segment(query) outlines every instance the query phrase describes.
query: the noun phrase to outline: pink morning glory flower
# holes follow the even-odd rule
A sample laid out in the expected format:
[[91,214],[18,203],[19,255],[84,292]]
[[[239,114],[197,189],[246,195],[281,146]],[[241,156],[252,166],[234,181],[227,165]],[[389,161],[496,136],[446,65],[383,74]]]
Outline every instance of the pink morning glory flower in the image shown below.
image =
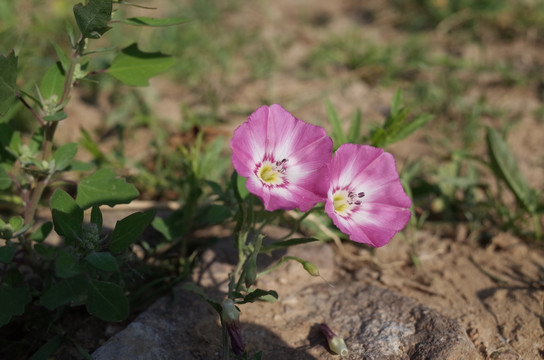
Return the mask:
[[247,178],[246,185],[249,191],[261,199],[266,210],[291,209],[298,208],[302,211],[307,211],[317,203],[325,200],[328,184],[327,167],[332,157],[332,141],[323,128],[302,121],[296,118],[279,105],[275,104],[270,106],[262,106],[249,116],[248,120],[237,128],[231,141],[232,157],[233,166],[239,175]]
[[397,172],[394,157],[382,149],[366,145],[343,144],[338,148],[329,166],[330,181],[325,208],[326,213],[330,216],[337,227],[354,241],[368,244],[375,247],[380,247],[388,243],[393,236],[407,224],[411,216],[410,208],[411,201],[404,191]]

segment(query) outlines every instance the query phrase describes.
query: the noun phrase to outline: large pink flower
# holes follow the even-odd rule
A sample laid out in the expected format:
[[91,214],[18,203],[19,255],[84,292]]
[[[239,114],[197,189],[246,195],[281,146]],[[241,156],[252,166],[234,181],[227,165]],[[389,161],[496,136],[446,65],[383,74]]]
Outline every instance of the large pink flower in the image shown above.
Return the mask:
[[233,165],[238,174],[247,178],[246,185],[249,191],[259,197],[262,201],[266,210],[289,209],[299,208],[302,212],[308,210],[317,203],[325,200],[328,184],[327,167],[332,157],[332,141],[326,134],[323,128],[309,124],[297,119],[278,104],[269,106],[262,106],[249,116],[249,119],[235,130],[231,143]]
[[408,223],[411,215],[410,209],[411,201],[404,191],[397,172],[394,157],[390,154],[381,149],[366,145],[344,144],[338,148],[329,166],[330,182],[325,206],[325,210],[338,228],[349,236],[351,240],[371,245],[375,247],[380,247],[388,243],[392,237]]

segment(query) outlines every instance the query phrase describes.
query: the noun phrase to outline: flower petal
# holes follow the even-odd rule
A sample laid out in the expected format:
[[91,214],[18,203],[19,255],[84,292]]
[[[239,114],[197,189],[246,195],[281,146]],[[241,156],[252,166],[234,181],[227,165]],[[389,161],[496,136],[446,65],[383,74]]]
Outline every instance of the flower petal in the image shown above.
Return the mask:
[[[263,106],[250,115],[248,121],[237,128],[231,141],[232,157],[233,166],[240,175],[248,178],[246,185],[249,191],[260,198],[267,210],[286,209],[298,208],[302,211],[306,211],[319,202],[325,200],[328,186],[328,177],[324,175],[332,157],[332,141],[323,128],[302,121],[296,118],[279,105],[275,104],[269,107]],[[266,172],[259,172],[262,165],[266,166]],[[262,174],[267,174],[264,178]]]
[[[368,244],[377,247],[387,244],[393,236],[407,224],[411,216],[410,208],[411,201],[404,191],[397,172],[394,157],[380,149],[365,145],[343,144],[337,151],[329,167],[331,180],[324,209],[338,228],[349,236],[351,240]],[[345,193],[351,193],[354,198],[345,198],[349,203],[344,202],[342,212],[338,213],[334,206],[334,195],[340,189]]]

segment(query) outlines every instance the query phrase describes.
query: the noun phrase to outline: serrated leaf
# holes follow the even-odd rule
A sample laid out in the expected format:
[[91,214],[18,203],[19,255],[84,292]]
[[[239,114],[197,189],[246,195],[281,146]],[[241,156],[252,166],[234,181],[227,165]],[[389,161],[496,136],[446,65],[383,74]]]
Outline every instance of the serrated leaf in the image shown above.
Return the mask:
[[95,280],[90,280],[88,284],[88,295],[86,305],[87,310],[90,314],[99,318],[105,321],[122,321],[129,315],[129,303],[121,288],[117,284]]
[[113,232],[111,241],[109,245],[110,251],[117,253],[124,250],[139,238],[145,229],[152,221],[155,215],[155,208],[144,212],[134,213],[123,219],[118,221],[117,222]]
[[60,111],[56,113],[51,115],[44,116],[43,119],[44,121],[48,121],[52,122],[59,121],[63,120],[67,118],[67,114],[63,111]]
[[55,161],[55,167],[57,171],[61,171],[66,169],[70,164],[76,154],[78,150],[78,145],[75,143],[66,143],[60,147],[54,152],[53,157]]
[[2,263],[7,264],[11,262],[17,250],[17,248],[13,246],[7,245],[0,247],[0,263]]
[[328,99],[326,102],[326,109],[329,121],[331,125],[332,129],[332,137],[334,144],[335,148],[336,148],[343,144],[347,142],[346,138],[343,131],[340,119],[332,103]]
[[65,237],[69,242],[75,242],[80,238],[81,234],[84,214],[82,209],[78,206],[76,202],[69,194],[62,190],[57,189],[51,198],[50,203],[55,231],[60,235]]
[[62,65],[59,61],[50,67],[46,72],[43,77],[41,82],[40,89],[41,94],[44,99],[50,99],[54,94],[57,98],[57,102],[62,96],[64,85],[65,77],[62,69]]
[[73,255],[64,250],[59,250],[59,252],[55,262],[55,272],[58,277],[65,278],[69,278],[77,275],[81,273],[82,269],[79,263],[77,258]]
[[5,115],[12,105],[15,99],[16,93],[17,62],[17,58],[12,50],[5,56],[0,55],[0,116]]
[[492,128],[487,127],[486,139],[488,148],[488,152],[491,162],[492,168],[498,178],[502,179],[506,183],[513,193],[518,201],[524,206],[526,210],[533,214],[535,213],[538,206],[537,198],[532,196],[533,194],[528,184],[519,169],[515,158],[507,144],[498,132]]
[[137,44],[132,44],[121,51],[121,53],[115,57],[110,67],[107,72],[125,84],[131,86],[148,86],[148,79],[169,69],[176,61],[176,59],[159,52],[151,53],[142,52],[138,48]]
[[39,243],[44,241],[47,236],[49,235],[53,228],[53,223],[50,221],[44,223],[30,235],[29,239],[32,241],[37,242]]
[[28,289],[24,288],[14,288],[7,286],[0,286],[0,327],[10,322],[10,321],[13,316],[22,315],[24,312],[26,304],[31,301],[31,297]]
[[118,20],[119,22],[130,25],[137,26],[143,26],[160,27],[176,25],[182,24],[191,20],[183,17],[161,18],[141,17],[134,17],[132,18]]
[[119,270],[118,264],[115,258],[111,253],[107,252],[94,252],[85,257],[86,261],[97,269],[108,272],[113,272]]
[[272,290],[268,290],[256,289],[255,290],[245,296],[242,302],[243,303],[253,302],[267,296],[271,296],[276,299],[278,299],[278,295],[276,291]]
[[111,19],[112,7],[112,0],[91,0],[85,5],[81,4],[76,4],[73,9],[74,14],[78,27],[85,38],[99,39],[107,30],[112,29],[107,25]]
[[86,294],[87,288],[87,278],[82,275],[72,277],[70,278],[64,279],[54,284],[41,295],[40,300],[40,304],[44,306],[49,310],[53,310],[63,305],[75,302],[80,302]]
[[118,178],[112,169],[101,169],[86,178],[82,179],[78,185],[77,192],[76,202],[82,209],[86,209],[92,206],[107,205],[112,206],[119,204],[124,204],[129,203],[138,196],[138,192],[133,184],[129,184],[123,179]]
[[5,171],[3,167],[0,167],[0,190],[4,190],[9,188],[10,187],[12,182],[10,176],[9,178],[9,174]]

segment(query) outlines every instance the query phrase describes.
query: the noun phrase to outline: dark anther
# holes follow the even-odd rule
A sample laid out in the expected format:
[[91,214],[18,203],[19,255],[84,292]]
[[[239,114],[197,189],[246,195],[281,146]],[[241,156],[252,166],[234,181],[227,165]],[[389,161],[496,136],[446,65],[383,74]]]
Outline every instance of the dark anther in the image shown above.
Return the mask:
[[365,196],[365,193],[364,192],[360,192],[357,194],[359,198],[361,198]]

